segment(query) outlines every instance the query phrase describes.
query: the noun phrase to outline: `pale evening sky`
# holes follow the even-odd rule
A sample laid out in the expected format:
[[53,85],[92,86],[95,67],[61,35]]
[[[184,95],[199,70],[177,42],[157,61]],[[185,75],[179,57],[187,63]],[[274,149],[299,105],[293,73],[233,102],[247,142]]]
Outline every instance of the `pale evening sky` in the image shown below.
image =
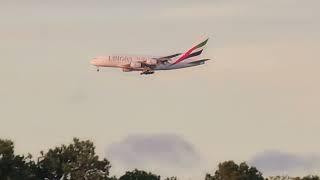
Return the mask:
[[[263,172],[269,175],[283,173],[301,175],[314,172],[320,168],[320,116],[319,112],[320,102],[320,56],[319,52],[320,38],[320,0],[272,0],[258,1],[254,0],[166,1],[133,1],[85,0],[69,1],[31,0],[27,1],[7,0],[0,0],[0,137],[12,139],[15,143],[17,153],[31,153],[36,156],[42,150],[71,141],[73,137],[94,140],[99,156],[106,156],[114,166],[110,173],[120,174],[126,169],[137,167],[153,170],[158,173],[188,177],[202,177],[208,171],[212,172],[218,163],[225,160],[246,161],[261,168]],[[117,69],[105,69],[98,74],[88,61],[95,56],[113,53],[164,55],[183,51],[192,46],[202,36],[211,37],[203,56],[215,59],[204,66],[174,71],[158,72],[150,76],[141,76],[137,73],[124,73]],[[273,168],[278,160],[290,162],[290,166],[277,167],[280,172]],[[141,159],[132,161],[131,151],[140,152]],[[183,165],[195,163],[193,167]],[[180,152],[171,154],[163,151]],[[181,156],[173,161],[171,157]]]

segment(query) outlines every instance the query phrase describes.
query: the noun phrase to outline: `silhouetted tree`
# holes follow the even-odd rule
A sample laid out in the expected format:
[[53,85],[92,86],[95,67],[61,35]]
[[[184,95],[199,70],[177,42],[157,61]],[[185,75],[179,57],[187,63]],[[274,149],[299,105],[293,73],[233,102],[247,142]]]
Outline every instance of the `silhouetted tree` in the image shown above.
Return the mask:
[[320,178],[318,176],[312,175],[308,175],[310,176],[306,176],[301,178],[302,177],[298,177],[282,176],[275,176],[267,178],[267,180],[320,180]]
[[129,172],[128,170],[124,175],[119,178],[119,180],[160,180],[160,176],[158,176],[149,172],[149,173],[135,169],[136,170]]
[[177,177],[168,177],[164,180],[178,180]]
[[302,180],[298,177],[295,177],[295,178],[287,176],[271,176],[265,179],[268,180]]
[[[291,178],[288,176],[271,176],[267,178],[265,179],[267,180],[288,180]],[[295,177],[294,180],[296,180]],[[297,180],[299,180],[298,178]]]
[[[95,147],[91,141],[81,141],[75,137],[70,145],[62,145],[49,150],[47,153],[42,152],[36,164],[32,159],[31,155],[26,156],[14,155],[14,145],[12,141],[0,139],[0,180],[117,180],[117,177],[109,177],[110,163],[107,159],[99,160],[99,157],[95,153]],[[218,164],[218,170],[215,171],[214,175],[208,174],[206,175],[205,180],[264,180],[262,173],[258,171],[255,167],[250,167],[244,162],[238,165],[232,161],[227,161]],[[160,176],[140,170],[135,169],[135,170],[126,172],[119,180],[161,180]],[[267,178],[266,180],[320,180],[319,176],[313,175],[303,177],[277,176]],[[177,180],[177,177],[168,177],[163,180]]]
[[218,165],[218,169],[213,176],[209,174],[207,174],[205,180],[262,180],[264,179],[261,172],[260,172],[254,167],[250,167],[244,162],[239,165],[238,165],[232,161],[228,161],[221,163]]
[[319,176],[311,175],[307,176],[306,176],[301,179],[303,180],[320,180]]
[[31,155],[26,156],[19,156],[14,154],[14,145],[12,141],[8,140],[4,140],[0,139],[0,179],[3,180],[35,180],[37,179],[35,175],[31,169],[35,168],[35,164],[31,159]]
[[108,179],[110,165],[109,161],[107,159],[99,160],[99,157],[95,153],[95,147],[91,141],[81,141],[75,137],[72,144],[67,145],[62,145],[53,149],[51,149],[46,153],[41,152],[41,156],[38,161],[37,166],[37,175],[42,179],[47,178],[51,180],[63,180],[67,179],[78,180],[104,180]]

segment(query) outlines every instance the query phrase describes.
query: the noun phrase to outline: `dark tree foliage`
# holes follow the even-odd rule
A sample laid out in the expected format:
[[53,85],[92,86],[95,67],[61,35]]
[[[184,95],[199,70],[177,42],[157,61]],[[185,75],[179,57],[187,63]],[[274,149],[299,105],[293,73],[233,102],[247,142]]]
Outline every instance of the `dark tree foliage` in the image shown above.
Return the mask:
[[[63,145],[51,149],[46,153],[41,152],[41,156],[38,158],[37,163],[33,161],[31,155],[26,156],[16,155],[14,153],[14,145],[12,141],[0,139],[0,180],[117,180],[117,177],[109,177],[110,164],[107,159],[99,160],[99,157],[95,153],[95,147],[91,141],[81,141],[75,137],[70,145]],[[262,173],[258,171],[255,167],[250,167],[244,162],[238,165],[232,161],[226,161],[218,165],[218,170],[215,171],[214,175],[208,174],[206,175],[205,180],[264,180]],[[119,180],[161,180],[160,176],[140,170],[127,171]],[[303,177],[297,177],[293,178],[288,176],[277,176],[266,178],[268,180],[320,180],[319,176],[310,175]],[[168,177],[163,180],[177,180],[177,177]]]
[[178,178],[176,177],[168,177],[164,180],[178,180]]
[[129,171],[125,173],[126,174],[122,176],[118,179],[121,180],[160,180],[160,176],[158,176],[149,172],[149,173],[135,169],[134,171],[129,172]]
[[68,179],[77,180],[104,180],[108,179],[110,165],[109,161],[107,159],[99,160],[99,157],[95,153],[95,147],[91,141],[81,141],[75,137],[72,144],[67,145],[62,145],[53,149],[51,149],[46,153],[41,152],[41,156],[38,161],[37,166],[37,174],[41,179],[60,180]]
[[261,172],[260,172],[254,167],[250,167],[244,162],[239,165],[235,163],[232,161],[228,161],[221,163],[218,165],[218,169],[213,176],[209,174],[207,174],[205,180],[262,180],[264,179]]
[[319,176],[309,175],[310,176],[306,176],[301,179],[302,180],[320,180]]
[[178,180],[177,177],[168,177],[164,180]]
[[307,176],[300,178],[302,177],[298,177],[282,176],[273,176],[266,179],[267,180],[320,180],[319,176],[311,175]]
[[34,167],[35,169],[35,165],[34,163],[31,159],[31,155],[26,156],[18,156],[14,154],[14,145],[12,141],[8,140],[1,140],[0,138],[0,179],[3,180],[35,180],[37,179],[34,173],[33,172]]

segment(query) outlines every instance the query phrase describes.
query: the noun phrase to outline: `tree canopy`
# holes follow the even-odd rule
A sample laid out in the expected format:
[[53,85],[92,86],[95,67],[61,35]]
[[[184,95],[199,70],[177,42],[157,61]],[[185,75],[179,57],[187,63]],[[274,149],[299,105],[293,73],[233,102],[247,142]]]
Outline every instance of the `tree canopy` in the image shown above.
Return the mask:
[[218,169],[213,176],[209,174],[207,174],[205,180],[262,180],[264,179],[261,172],[260,172],[254,167],[250,167],[244,162],[239,165],[232,161],[227,161],[222,163],[221,162],[218,166]]
[[135,169],[134,171],[127,171],[124,175],[119,178],[119,180],[160,180],[160,176],[150,173],[148,173],[144,171]]
[[37,179],[35,174],[34,174],[32,169],[36,166],[34,163],[31,159],[31,155],[26,156],[19,156],[14,154],[14,145],[12,141],[8,140],[1,140],[0,138],[0,179],[3,180],[19,180],[23,179],[26,180],[30,180]]
[[[15,155],[14,149],[14,145],[13,141],[0,139],[0,180],[117,180],[117,177],[109,177],[110,168],[111,168],[110,162],[106,159],[99,159],[95,152],[95,147],[92,141],[88,140],[84,141],[74,138],[71,144],[65,145],[61,145],[53,148],[44,153],[42,150],[40,153],[40,157],[36,158],[36,162],[30,155]],[[218,169],[212,174],[208,174],[205,176],[205,180],[263,180],[265,179],[257,168],[248,165],[244,162],[237,165],[234,161],[226,161],[218,164]],[[142,170],[136,169],[132,171],[127,171],[124,175],[120,176],[119,180],[161,180],[162,178],[158,175]],[[309,175],[304,177],[275,176],[266,178],[266,180],[320,180],[318,176]],[[171,177],[170,178],[166,178],[163,180],[179,180],[175,177]]]
[[110,162],[106,159],[99,160],[99,157],[95,153],[95,147],[91,141],[81,141],[75,137],[72,144],[66,145],[62,145],[53,149],[51,149],[46,153],[41,152],[41,156],[38,161],[37,166],[38,164],[37,175],[42,179],[46,178],[56,180],[72,179],[81,180],[103,180],[108,179],[109,171],[110,167]]

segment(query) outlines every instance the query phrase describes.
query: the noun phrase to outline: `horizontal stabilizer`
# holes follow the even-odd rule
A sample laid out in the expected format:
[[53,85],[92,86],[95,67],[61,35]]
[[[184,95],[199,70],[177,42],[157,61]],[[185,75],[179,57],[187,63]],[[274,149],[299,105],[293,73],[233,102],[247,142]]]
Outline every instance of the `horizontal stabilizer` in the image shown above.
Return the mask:
[[202,60],[193,61],[188,64],[203,64],[207,61],[211,59],[200,59]]

